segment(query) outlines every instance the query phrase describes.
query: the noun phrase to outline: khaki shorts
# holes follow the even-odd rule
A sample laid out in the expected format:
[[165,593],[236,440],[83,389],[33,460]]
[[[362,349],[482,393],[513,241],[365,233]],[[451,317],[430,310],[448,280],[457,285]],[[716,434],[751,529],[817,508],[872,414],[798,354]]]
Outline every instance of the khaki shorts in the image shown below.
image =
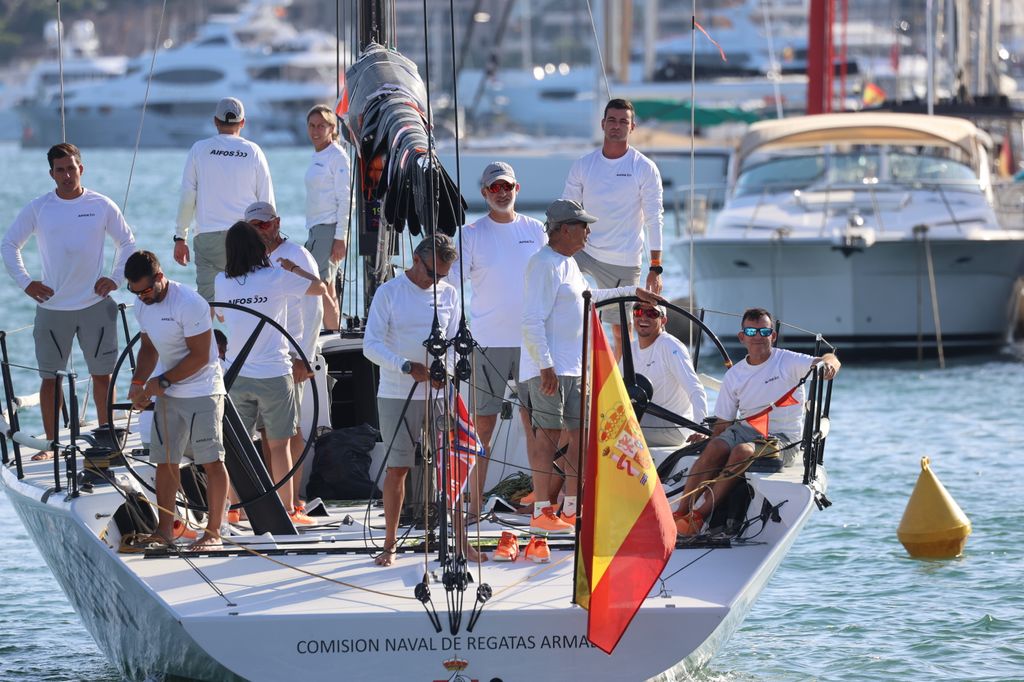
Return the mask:
[[[387,468],[404,467],[415,467],[415,455],[422,436],[427,400],[410,400],[402,421],[398,421],[406,403],[405,399],[387,398],[377,398],[377,405],[381,436],[385,452],[390,446],[390,451],[387,455],[386,464]],[[432,409],[435,415],[442,415],[443,405],[440,400],[434,400]]]
[[295,398],[293,377],[289,374],[280,377],[262,378],[253,378],[237,376],[229,392],[232,401],[245,428],[252,436],[257,419],[261,419],[268,439],[273,440],[287,439],[296,434],[298,425],[298,415]]
[[314,258],[319,269],[319,277],[329,284],[333,285],[341,261],[333,262],[330,258],[333,247],[333,243],[337,225],[333,224],[319,224],[310,228],[308,237],[305,247]]
[[474,354],[474,375],[473,382],[475,391],[476,411],[478,415],[488,416],[500,414],[507,386],[511,381],[522,404],[527,401],[527,387],[518,382],[521,349],[510,347],[478,348]]
[[561,428],[575,429],[580,427],[581,389],[581,376],[557,376],[559,387],[555,394],[549,396],[541,393],[541,376],[530,378],[526,383],[529,391],[532,422],[535,427],[552,430]]
[[193,242],[194,250],[193,256],[196,268],[196,280],[198,293],[208,302],[213,302],[215,293],[214,282],[216,274],[226,271],[226,231],[218,231],[199,234],[195,234]]
[[207,464],[223,460],[225,453],[222,434],[222,425],[224,406],[224,395],[181,398],[163,396],[156,399],[149,445],[150,461],[155,464],[180,464],[187,447],[190,446],[192,460],[197,464]]
[[37,307],[33,335],[35,343],[36,361],[40,376],[45,379],[53,379],[55,372],[68,369],[73,339],[77,336],[89,373],[96,376],[108,375],[112,373],[117,357],[118,348],[116,319],[117,315],[117,304],[108,297],[84,309],[61,311]]

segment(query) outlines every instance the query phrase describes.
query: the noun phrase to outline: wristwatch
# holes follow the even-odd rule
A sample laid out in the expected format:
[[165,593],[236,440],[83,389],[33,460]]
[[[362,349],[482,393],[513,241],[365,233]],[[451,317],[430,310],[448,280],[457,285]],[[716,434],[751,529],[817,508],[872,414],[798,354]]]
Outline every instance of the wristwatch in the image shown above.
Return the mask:
[[173,383],[168,379],[167,379],[165,375],[160,375],[156,378],[158,379],[158,384],[162,389],[166,389],[170,387]]
[[659,265],[654,265],[649,267],[649,271],[659,275],[663,274],[663,267]]
[[401,372],[404,374],[411,374],[412,370],[412,363],[410,360],[406,360],[401,367]]

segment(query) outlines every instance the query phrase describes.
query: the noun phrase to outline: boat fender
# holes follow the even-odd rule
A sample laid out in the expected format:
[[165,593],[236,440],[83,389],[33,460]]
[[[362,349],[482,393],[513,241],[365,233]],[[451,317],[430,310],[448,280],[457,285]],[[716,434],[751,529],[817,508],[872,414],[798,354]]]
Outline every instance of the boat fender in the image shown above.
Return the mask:
[[928,457],[922,457],[920,473],[897,530],[897,537],[913,558],[954,558],[961,555],[972,528],[968,518],[931,470]]

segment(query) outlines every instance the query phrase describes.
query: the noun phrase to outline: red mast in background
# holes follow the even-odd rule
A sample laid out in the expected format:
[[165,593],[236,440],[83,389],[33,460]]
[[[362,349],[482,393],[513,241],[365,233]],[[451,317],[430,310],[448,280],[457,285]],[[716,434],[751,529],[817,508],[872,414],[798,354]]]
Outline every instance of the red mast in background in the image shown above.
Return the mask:
[[832,111],[833,76],[834,68],[832,31],[834,12],[834,0],[810,0],[807,72],[808,78],[807,101],[807,114],[818,114]]

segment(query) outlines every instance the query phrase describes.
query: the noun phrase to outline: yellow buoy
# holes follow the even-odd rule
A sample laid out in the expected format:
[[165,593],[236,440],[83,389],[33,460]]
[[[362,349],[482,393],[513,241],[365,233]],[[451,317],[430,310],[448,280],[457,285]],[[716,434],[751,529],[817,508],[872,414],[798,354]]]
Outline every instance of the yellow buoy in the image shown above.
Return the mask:
[[952,497],[930,469],[928,457],[922,457],[921,462],[922,469],[897,530],[897,536],[910,555],[916,558],[952,558],[960,555],[972,530],[970,521]]

